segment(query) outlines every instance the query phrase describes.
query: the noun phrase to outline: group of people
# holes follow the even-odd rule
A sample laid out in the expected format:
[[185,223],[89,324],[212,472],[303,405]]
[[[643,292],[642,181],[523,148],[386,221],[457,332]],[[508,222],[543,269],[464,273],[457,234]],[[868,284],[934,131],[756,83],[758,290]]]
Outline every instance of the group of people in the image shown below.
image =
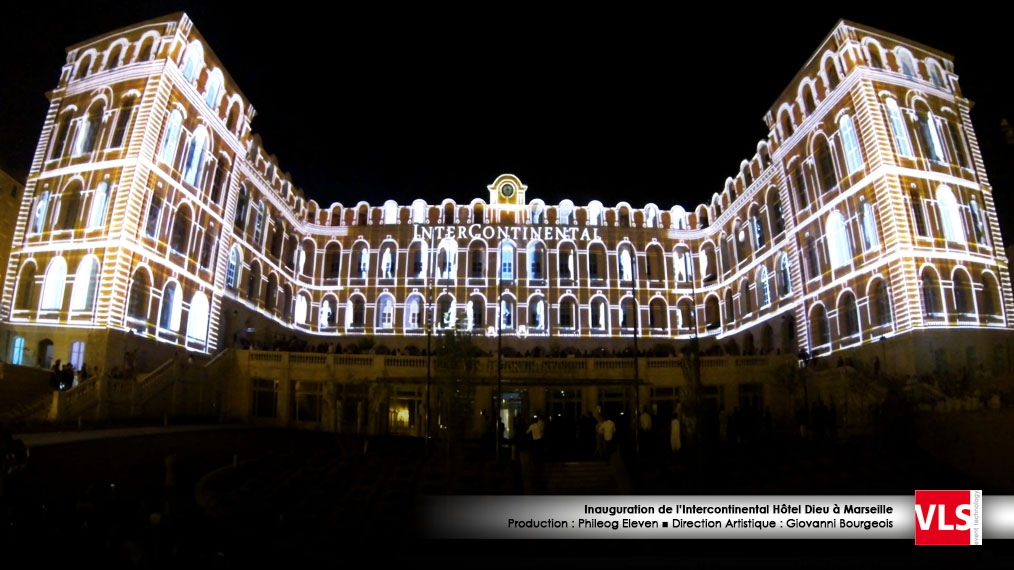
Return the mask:
[[50,382],[50,386],[56,390],[67,390],[74,386],[77,382],[84,382],[89,376],[89,372],[87,367],[83,362],[80,370],[75,370],[74,365],[69,362],[61,365],[61,360],[57,359],[51,369]]

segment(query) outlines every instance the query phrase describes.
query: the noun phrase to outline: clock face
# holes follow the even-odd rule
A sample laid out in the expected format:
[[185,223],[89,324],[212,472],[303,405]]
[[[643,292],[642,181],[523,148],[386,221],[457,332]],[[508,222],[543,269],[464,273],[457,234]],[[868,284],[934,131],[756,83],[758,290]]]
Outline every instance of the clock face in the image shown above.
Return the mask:
[[508,183],[509,184],[504,184],[501,188],[501,195],[505,198],[511,198],[514,194],[515,190],[512,184]]

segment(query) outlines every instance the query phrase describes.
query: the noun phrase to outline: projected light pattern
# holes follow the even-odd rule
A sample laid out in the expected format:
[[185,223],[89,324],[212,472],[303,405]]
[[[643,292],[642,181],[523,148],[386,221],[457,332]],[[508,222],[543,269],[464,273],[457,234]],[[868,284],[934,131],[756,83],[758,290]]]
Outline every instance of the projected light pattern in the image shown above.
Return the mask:
[[[680,206],[548,203],[527,197],[528,186],[506,173],[487,186],[488,200],[320,205],[297,190],[249,128],[255,112],[184,14],[134,25],[70,48],[42,132],[20,209],[2,300],[3,318],[23,337],[62,327],[117,330],[208,353],[238,329],[224,330],[223,302],[271,320],[276,327],[324,337],[370,335],[406,338],[425,334],[426,324],[535,342],[542,337],[569,337],[585,343],[631,337],[736,339],[744,351],[825,353],[923,328],[1006,328],[1014,303],[990,186],[950,57],[887,34],[842,21],[764,117],[770,133],[710,201],[687,211]],[[680,191],[673,181],[660,181],[659,198]]]

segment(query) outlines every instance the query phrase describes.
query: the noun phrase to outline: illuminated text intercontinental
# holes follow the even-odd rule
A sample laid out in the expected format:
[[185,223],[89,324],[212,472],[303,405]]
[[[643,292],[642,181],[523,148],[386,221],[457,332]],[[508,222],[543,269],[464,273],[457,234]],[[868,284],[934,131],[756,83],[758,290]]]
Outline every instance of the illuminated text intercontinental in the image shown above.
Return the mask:
[[[421,197],[411,202],[322,204],[303,196],[250,129],[255,111],[184,13],[131,26],[71,47],[54,91],[22,200],[1,301],[10,362],[48,367],[54,359],[101,366],[101,376],[120,365],[156,371],[124,389],[108,378],[93,378],[60,397],[71,413],[136,413],[167,406],[220,406],[222,415],[333,427],[418,433],[425,378],[440,373],[425,355],[428,341],[453,328],[489,355],[502,343],[505,358],[479,356],[470,397],[477,415],[489,408],[498,371],[507,387],[504,402],[521,409],[573,415],[650,403],[660,414],[673,409],[685,381],[677,353],[687,339],[701,338],[706,396],[719,408],[768,405],[773,398],[765,370],[773,357],[800,353],[877,360],[888,373],[902,376],[963,369],[998,375],[1009,373],[1008,333],[1014,302],[992,194],[951,57],[925,46],[845,21],[839,23],[764,116],[769,133],[709,202],[688,207],[660,204],[545,203],[516,176],[501,174],[467,203]],[[172,355],[184,349],[200,354],[189,374]],[[257,350],[294,337],[304,343],[299,351]],[[184,385],[201,380],[216,384],[206,400]],[[627,359],[636,337],[642,358]]]

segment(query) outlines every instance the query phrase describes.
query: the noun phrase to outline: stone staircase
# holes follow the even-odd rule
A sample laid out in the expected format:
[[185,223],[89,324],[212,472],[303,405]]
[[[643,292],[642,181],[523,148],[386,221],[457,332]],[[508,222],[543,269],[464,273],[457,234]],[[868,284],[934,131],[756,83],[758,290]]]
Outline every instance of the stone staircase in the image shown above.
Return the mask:
[[554,462],[544,464],[538,469],[533,488],[534,494],[564,495],[616,495],[620,489],[612,466],[604,461],[581,461],[579,462]]
[[52,401],[53,390],[49,384],[49,370],[3,364],[0,368],[0,424],[15,425],[45,419]]

